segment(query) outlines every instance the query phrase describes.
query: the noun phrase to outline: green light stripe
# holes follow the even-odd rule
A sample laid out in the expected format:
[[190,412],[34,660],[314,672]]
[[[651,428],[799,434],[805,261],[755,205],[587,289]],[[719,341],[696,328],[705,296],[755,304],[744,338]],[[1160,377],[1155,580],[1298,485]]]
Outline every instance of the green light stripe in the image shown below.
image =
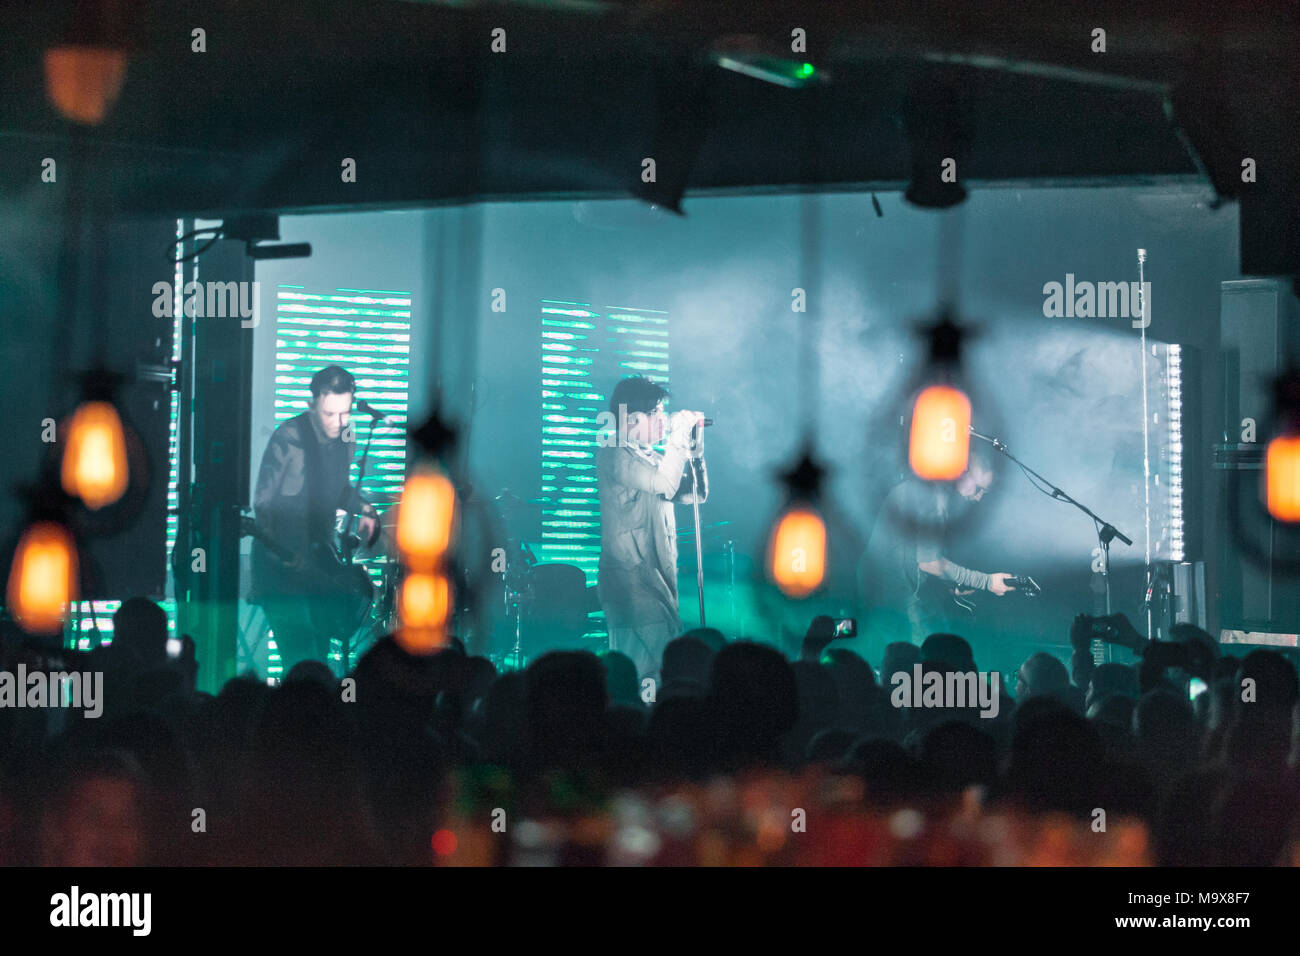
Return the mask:
[[627,362],[625,363],[619,363],[619,367],[636,371],[642,371],[653,370],[666,372],[669,367],[665,364],[660,364],[640,362]]
[[572,321],[567,321],[556,319],[543,319],[543,325],[548,327],[559,328],[573,328],[595,330],[595,323]]

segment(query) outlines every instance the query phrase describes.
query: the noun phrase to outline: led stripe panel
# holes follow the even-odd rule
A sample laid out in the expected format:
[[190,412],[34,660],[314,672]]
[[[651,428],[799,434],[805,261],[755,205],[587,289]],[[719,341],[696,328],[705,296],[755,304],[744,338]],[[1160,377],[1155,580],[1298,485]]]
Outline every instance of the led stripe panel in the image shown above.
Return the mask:
[[585,572],[589,586],[596,584],[600,549],[600,517],[595,465],[598,414],[608,409],[609,393],[620,378],[638,374],[669,387],[669,332],[666,312],[613,305],[596,310],[588,303],[544,299],[541,304],[541,423],[542,427],[540,496],[544,500],[539,558],[545,562],[574,564]]

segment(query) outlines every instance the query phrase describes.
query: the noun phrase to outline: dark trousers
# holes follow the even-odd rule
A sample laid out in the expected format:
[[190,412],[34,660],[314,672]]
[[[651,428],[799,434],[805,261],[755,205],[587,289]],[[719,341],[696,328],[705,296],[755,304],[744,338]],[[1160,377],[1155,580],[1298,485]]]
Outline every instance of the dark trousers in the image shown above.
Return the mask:
[[283,669],[282,677],[297,663],[304,660],[316,660],[328,663],[329,637],[320,633],[311,620],[308,598],[298,596],[279,596],[265,598],[262,605],[275,642],[280,654]]

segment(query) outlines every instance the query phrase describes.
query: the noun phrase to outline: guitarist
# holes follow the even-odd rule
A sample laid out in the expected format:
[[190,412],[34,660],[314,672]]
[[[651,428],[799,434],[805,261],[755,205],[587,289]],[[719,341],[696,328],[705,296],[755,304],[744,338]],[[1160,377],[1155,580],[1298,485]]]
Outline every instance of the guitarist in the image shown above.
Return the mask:
[[349,426],[355,387],[353,375],[335,364],[316,372],[311,381],[311,400],[307,411],[282,423],[274,432],[263,455],[254,496],[254,509],[259,532],[251,547],[252,601],[263,606],[282,656],[285,672],[302,659],[326,660],[330,639],[349,629],[347,607],[355,607],[359,597],[355,584],[333,551],[332,538],[338,508],[359,516],[361,540],[373,544],[380,532],[377,512],[348,481],[354,447]]
[[[891,619],[918,645],[931,633],[952,632],[959,625],[954,619],[955,599],[981,589],[1000,596],[1016,589],[1007,580],[1014,576],[1007,572],[986,573],[960,566],[948,558],[947,525],[955,509],[970,507],[979,502],[992,485],[994,474],[985,450],[972,446],[967,471],[951,486],[930,485],[912,476],[895,486],[886,498],[869,543],[870,580],[863,582],[863,589],[879,618]],[[914,515],[920,519],[911,525],[900,523],[892,515]]]

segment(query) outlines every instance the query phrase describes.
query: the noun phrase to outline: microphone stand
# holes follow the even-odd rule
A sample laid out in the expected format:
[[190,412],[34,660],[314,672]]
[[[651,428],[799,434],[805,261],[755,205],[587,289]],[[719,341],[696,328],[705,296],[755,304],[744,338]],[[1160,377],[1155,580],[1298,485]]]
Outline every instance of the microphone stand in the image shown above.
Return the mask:
[[1071,504],[1093,520],[1098,533],[1098,539],[1104,554],[1103,574],[1107,615],[1112,613],[1109,567],[1109,550],[1111,541],[1118,537],[1125,545],[1132,546],[1133,541],[1086,506],[1059,488],[1014,456],[1003,442],[996,438],[980,434],[972,428],[970,434],[989,443],[1003,455],[1012,461],[1026,473],[1031,475],[1050,489],[1050,497]]
[[[375,429],[380,420],[381,416],[371,412],[372,421],[359,465],[358,478],[356,488],[359,497],[366,471],[369,449],[372,442]],[[354,536],[353,523],[355,519],[359,519],[359,515],[355,513],[349,513],[347,528],[347,533],[344,540],[346,552],[346,563],[352,564],[354,549],[347,541]],[[359,523],[356,530],[356,534],[359,542]]]
[[[702,461],[702,457],[698,459],[693,458],[689,459],[692,472],[695,549],[697,562],[697,592],[699,604],[700,628],[705,627],[705,609],[703,593],[704,585],[701,524],[699,505],[700,491],[700,473],[695,463],[697,460]],[[697,425],[695,429],[695,435],[694,442],[702,442],[702,426]]]
[[[342,538],[344,564],[350,569],[354,564],[354,556],[356,548],[360,543],[359,521],[360,514],[349,511]],[[382,419],[382,415],[372,410],[371,415],[372,421],[359,465],[358,480],[356,485],[358,497],[365,477],[369,450],[376,427]],[[344,674],[348,672],[353,633],[342,635],[340,648],[341,668]],[[352,543],[355,539],[356,545]]]

